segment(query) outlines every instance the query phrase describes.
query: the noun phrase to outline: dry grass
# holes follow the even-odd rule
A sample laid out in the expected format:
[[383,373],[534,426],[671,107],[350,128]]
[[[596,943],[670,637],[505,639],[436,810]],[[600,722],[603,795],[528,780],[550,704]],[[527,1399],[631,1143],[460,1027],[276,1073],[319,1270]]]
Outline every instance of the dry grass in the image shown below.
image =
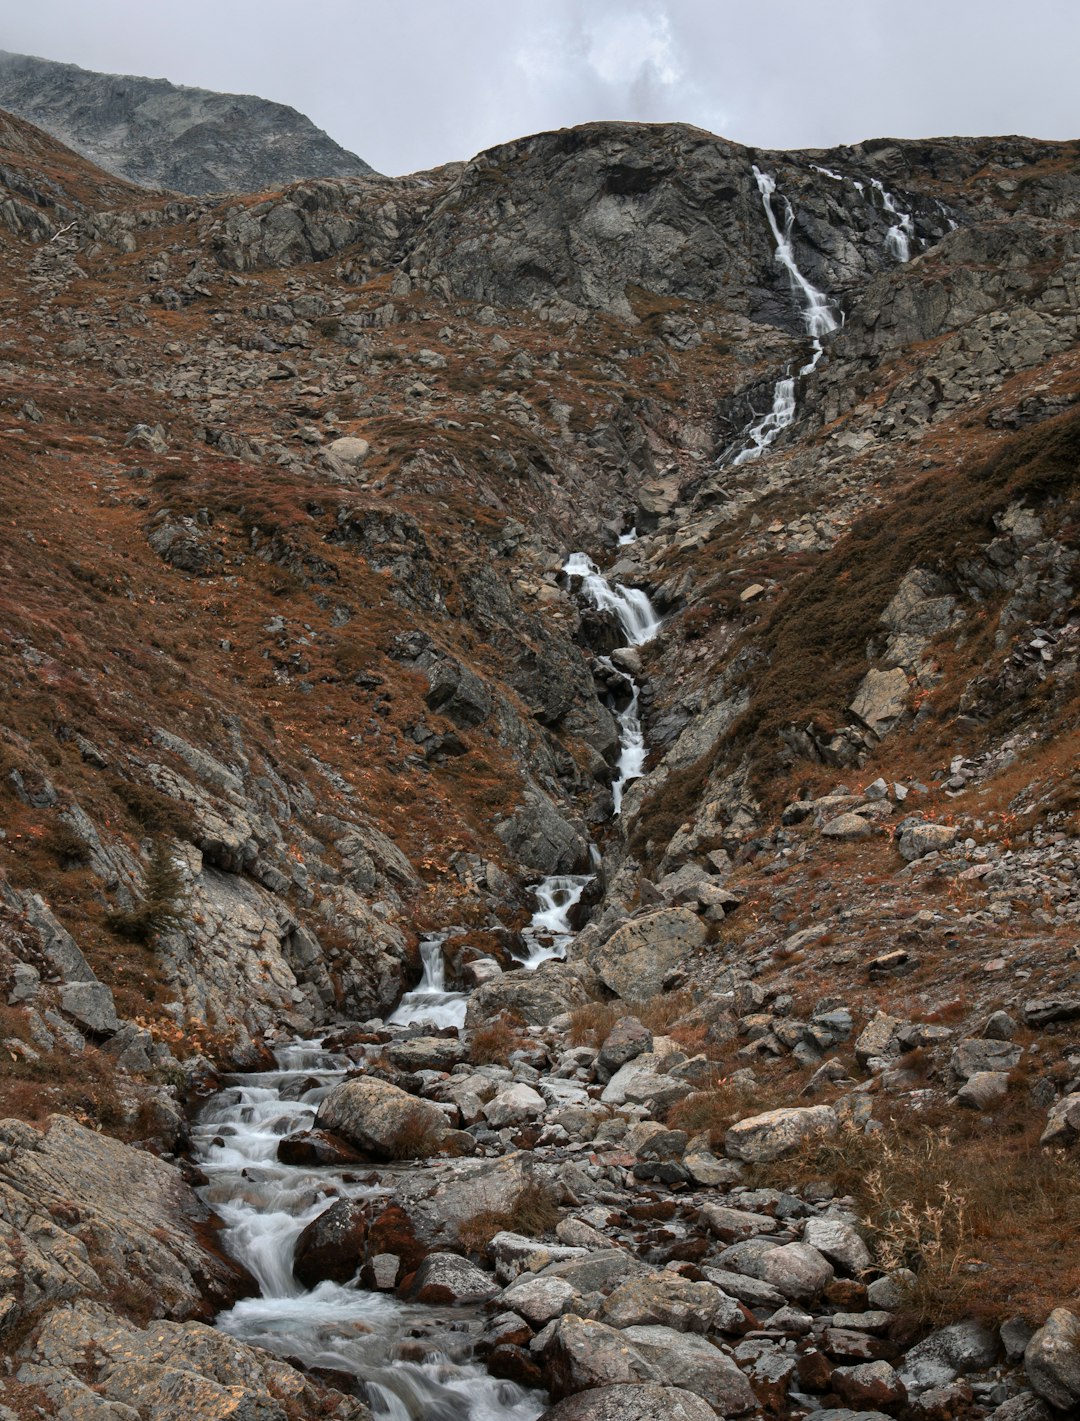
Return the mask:
[[737,1121],[753,1115],[792,1104],[792,1093],[775,1082],[758,1082],[747,1088],[734,1083],[726,1077],[719,1077],[712,1088],[696,1092],[672,1107],[666,1117],[669,1127],[686,1131],[689,1135],[708,1134],[712,1147],[720,1148],[727,1129]]
[[504,1016],[499,1016],[492,1021],[475,1029],[472,1033],[469,1042],[469,1060],[476,1065],[493,1064],[508,1065],[511,1054],[521,1047],[524,1038],[518,1025]]
[[781,1187],[822,1179],[855,1198],[877,1261],[882,1268],[909,1267],[917,1278],[902,1309],[909,1324],[939,1325],[969,1314],[993,1323],[1018,1313],[1039,1323],[1054,1306],[1074,1304],[1080,1293],[1080,1261],[1074,1245],[1080,1225],[1080,1196],[1075,1187],[1077,1159],[1038,1147],[1039,1124],[1027,1122],[1023,1105],[1016,1105],[1014,1116],[1004,1115],[990,1135],[976,1122],[950,1115],[946,1124],[898,1112],[881,1131],[868,1135],[851,1126],[834,1138],[812,1142],[800,1154],[755,1170],[756,1183]]
[[388,1151],[391,1158],[396,1160],[425,1159],[439,1154],[445,1130],[430,1124],[427,1114],[417,1106],[407,1112],[389,1144]]
[[524,1185],[508,1210],[482,1210],[457,1226],[459,1241],[471,1253],[482,1253],[498,1232],[509,1231],[529,1237],[539,1237],[553,1229],[560,1216],[555,1198],[549,1187],[535,1180]]
[[599,1048],[618,1020],[628,1016],[636,1018],[654,1035],[670,1035],[682,1044],[680,1033],[685,1034],[689,1043],[704,1038],[703,1025],[686,1021],[694,1009],[692,994],[685,991],[658,994],[644,1001],[593,1001],[571,1011],[570,1042],[575,1046],[585,1045]]

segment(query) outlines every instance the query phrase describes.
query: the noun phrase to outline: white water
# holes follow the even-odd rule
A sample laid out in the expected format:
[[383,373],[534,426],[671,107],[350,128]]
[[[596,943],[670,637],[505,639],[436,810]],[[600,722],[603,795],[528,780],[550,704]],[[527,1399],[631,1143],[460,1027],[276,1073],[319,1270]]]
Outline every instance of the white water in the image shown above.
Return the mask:
[[871,179],[871,185],[878,193],[886,212],[897,219],[887,232],[886,241],[886,249],[901,262],[906,262],[910,259],[912,243],[915,239],[915,227],[911,215],[898,209],[892,194],[887,191],[879,179]]
[[[301,1043],[278,1052],[279,1071],[226,1078],[226,1087],[208,1102],[192,1132],[198,1160],[211,1181],[201,1193],[226,1224],[223,1239],[226,1249],[250,1270],[260,1284],[262,1296],[243,1300],[217,1318],[217,1325],[234,1337],[312,1366],[336,1369],[360,1379],[375,1417],[395,1421],[534,1421],[546,1404],[543,1395],[491,1377],[472,1358],[468,1310],[405,1304],[390,1296],[326,1282],[306,1291],[292,1278],[292,1256],[301,1230],[337,1198],[369,1196],[389,1192],[350,1182],[347,1174],[326,1168],[317,1170],[280,1164],[275,1157],[280,1137],[311,1126],[319,1100],[352,1064],[321,1050],[317,1043]],[[423,1346],[423,1361],[403,1360],[404,1349],[414,1356],[418,1338]],[[283,1099],[283,1091],[300,1098]]]
[[772,176],[761,171],[754,164],[753,173],[776,245],[775,259],[786,271],[793,294],[801,307],[808,334],[817,341],[839,329],[840,321],[833,305],[824,294],[810,283],[799,268],[795,259],[791,236],[794,223],[794,212],[788,200],[781,195],[779,199],[783,206],[784,220],[782,229],[777,219],[772,199],[776,193],[776,182]]
[[538,907],[523,935],[529,953],[520,965],[533,971],[544,962],[554,959],[564,959],[574,932],[570,922],[570,912],[579,903],[587,885],[594,881],[594,875],[552,875],[530,889],[538,901]]
[[619,536],[618,542],[620,546],[624,546],[632,544],[637,541],[638,536],[636,526],[627,532]]
[[460,1027],[464,1025],[467,1007],[467,992],[447,991],[445,983],[445,964],[442,950],[446,934],[441,934],[423,940],[419,948],[423,969],[422,979],[416,988],[404,994],[398,1006],[387,1020],[389,1025],[410,1025],[423,1023],[436,1027]]
[[[582,591],[598,609],[614,611],[629,645],[638,646],[652,640],[662,625],[645,593],[619,584],[611,585],[587,555],[580,552],[571,555],[564,565],[564,572],[582,577]],[[632,676],[620,670],[615,673],[623,677],[630,689],[630,701],[621,712],[615,712],[620,731],[620,755],[612,788],[614,818],[620,814],[626,783],[642,776],[647,752],[639,710],[640,690]],[[599,661],[610,671],[616,671],[609,658],[603,657]]]
[[738,441],[744,447],[730,460],[731,466],[738,466],[759,458],[780,433],[794,422],[796,407],[794,378],[784,376],[775,384],[772,407],[765,414],[755,418],[745,430]]
[[563,569],[566,575],[582,577],[582,590],[599,610],[613,612],[619,621],[628,645],[637,646],[651,640],[659,629],[660,623],[645,592],[618,584],[611,585],[586,554],[578,552],[570,555]]

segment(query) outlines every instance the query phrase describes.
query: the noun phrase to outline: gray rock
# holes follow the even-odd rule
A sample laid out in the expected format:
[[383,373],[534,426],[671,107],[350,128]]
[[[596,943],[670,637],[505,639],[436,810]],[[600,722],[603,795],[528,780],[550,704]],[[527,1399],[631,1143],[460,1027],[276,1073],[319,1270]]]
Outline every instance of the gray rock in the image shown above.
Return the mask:
[[1074,1092],[1064,1097],[1053,1105],[1048,1112],[1047,1123],[1040,1138],[1040,1145],[1057,1147],[1068,1146],[1080,1137],[1080,1092]]
[[735,1362],[704,1337],[688,1334],[666,1326],[634,1325],[625,1330],[624,1335],[644,1358],[656,1368],[665,1382],[694,1392],[706,1400],[724,1417],[737,1416],[756,1409],[758,1402],[748,1381]]
[[939,852],[951,846],[956,840],[958,831],[955,827],[927,822],[908,825],[900,833],[898,844],[901,855],[907,862],[912,862],[932,852]]
[[60,1004],[63,1011],[87,1031],[98,1036],[110,1035],[118,1030],[121,1024],[117,1015],[111,989],[99,982],[67,982],[60,988]]
[[988,1417],[988,1421],[1054,1421],[1054,1414],[1044,1401],[1031,1392],[1024,1392],[1010,1398],[997,1407]]
[[704,944],[707,929],[697,914],[686,908],[673,908],[661,910],[627,922],[604,942],[588,949],[586,955],[589,964],[602,982],[624,1000],[644,1000],[660,993],[667,975],[696,948]]
[[520,1315],[535,1329],[542,1328],[555,1318],[578,1310],[580,1296],[568,1282],[556,1277],[543,1277],[527,1271],[519,1275],[505,1291],[500,1301],[505,1307]]
[[1014,1019],[1005,1010],[1000,1010],[993,1013],[987,1022],[982,1033],[984,1038],[1001,1041],[1010,1041],[1017,1031],[1017,1025]]
[[872,834],[872,827],[868,820],[857,813],[849,812],[828,820],[821,828],[821,836],[844,842],[867,838]]
[[621,1067],[639,1055],[652,1049],[652,1034],[636,1017],[628,1016],[619,1019],[603,1042],[595,1063],[595,1075],[598,1082],[605,1085]]
[[389,1083],[375,1077],[362,1077],[339,1083],[322,1099],[316,1118],[316,1126],[339,1135],[355,1147],[379,1160],[414,1157],[432,1153],[448,1129],[446,1117],[437,1106],[417,1098]]
[[1080,1019],[1080,996],[1054,996],[1041,999],[1034,999],[1024,1002],[1022,1009],[1025,1022],[1028,1026],[1037,1029],[1058,1021],[1070,1021]]
[[503,1012],[519,1015],[530,1026],[543,1027],[553,1019],[589,1002],[591,998],[588,981],[575,966],[551,960],[534,971],[518,970],[504,973],[499,977],[483,984],[470,995],[465,1026],[471,1030]]
[[519,1124],[543,1115],[546,1108],[543,1096],[529,1086],[518,1082],[501,1091],[483,1107],[483,1114],[492,1128],[499,1129],[508,1125]]
[[716,1421],[716,1412],[701,1398],[689,1391],[678,1388],[646,1383],[637,1385],[618,1385],[586,1390],[565,1399],[543,1412],[538,1421]]
[[1008,1090],[1008,1074],[997,1071],[980,1071],[969,1076],[954,1098],[955,1105],[981,1111],[985,1111],[1004,1098]]
[[753,1163],[762,1163],[774,1160],[793,1152],[808,1139],[834,1133],[840,1124],[835,1113],[829,1106],[783,1108],[771,1111],[739,1121],[729,1129],[725,1138],[725,1153],[733,1158]]
[[410,1072],[423,1070],[448,1071],[465,1059],[465,1049],[460,1040],[452,1037],[416,1037],[408,1040],[392,1042],[385,1048],[385,1053],[394,1066],[403,1071]]
[[1024,1366],[1030,1384],[1038,1395],[1061,1411],[1073,1412],[1080,1407],[1080,1317],[1068,1309],[1056,1308],[1032,1338],[1024,1352]]
[[1008,1073],[1018,1064],[1022,1054],[1022,1048],[1007,1040],[993,1040],[981,1038],[968,1038],[958,1043],[950,1058],[950,1073],[955,1080],[964,1081],[977,1074],[987,1072]]
[[419,1264],[408,1296],[420,1302],[436,1304],[458,1304],[482,1302],[494,1296],[499,1287],[492,1276],[460,1256],[448,1253],[431,1253]]
[[689,1332],[709,1332],[722,1305],[722,1293],[709,1282],[693,1282],[673,1273],[661,1272],[629,1280],[619,1285],[605,1300],[599,1315],[602,1321],[619,1329],[640,1325],[657,1325]]
[[582,830],[565,819],[548,796],[536,787],[526,790],[524,802],[511,817],[495,827],[495,833],[524,869],[544,875],[574,872],[587,861],[587,844]]
[[803,1228],[803,1242],[812,1246],[833,1264],[856,1277],[872,1266],[872,1259],[868,1248],[855,1228],[841,1220],[829,1218],[810,1218]]
[[849,709],[875,736],[883,737],[894,727],[905,708],[909,691],[907,674],[899,667],[886,671],[870,670],[858,687],[854,700]]
[[834,1278],[833,1268],[820,1252],[806,1243],[792,1243],[774,1248],[762,1257],[759,1265],[761,1278],[776,1287],[786,1298],[804,1300],[815,1298]]
[[968,1372],[988,1367],[997,1359],[998,1340],[990,1330],[976,1322],[969,1321],[951,1325],[932,1333],[908,1352],[899,1371],[899,1376],[910,1394],[917,1395],[929,1389],[947,1385]]
[[665,1380],[660,1369],[647,1361],[637,1349],[627,1343],[622,1332],[607,1325],[571,1314],[559,1318],[552,1324],[543,1352],[551,1395],[557,1399],[591,1388],[647,1382],[661,1382]]

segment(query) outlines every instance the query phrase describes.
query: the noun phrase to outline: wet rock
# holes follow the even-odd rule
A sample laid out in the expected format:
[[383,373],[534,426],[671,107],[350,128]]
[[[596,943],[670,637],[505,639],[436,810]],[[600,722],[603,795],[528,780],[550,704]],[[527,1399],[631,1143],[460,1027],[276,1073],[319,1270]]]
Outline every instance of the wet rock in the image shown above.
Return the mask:
[[446,1117],[438,1107],[426,1101],[419,1100],[389,1083],[372,1076],[345,1081],[334,1087],[320,1103],[316,1119],[316,1126],[339,1134],[348,1142],[377,1160],[420,1157],[433,1153],[447,1130]]
[[725,1153],[734,1158],[752,1163],[768,1162],[793,1152],[808,1138],[833,1134],[840,1124],[835,1113],[828,1105],[798,1108],[781,1108],[739,1121],[729,1129],[725,1138]]
[[434,1304],[483,1302],[498,1292],[498,1285],[491,1276],[462,1257],[447,1253],[431,1253],[420,1263],[409,1291],[409,1297],[414,1301]]
[[691,952],[705,942],[707,928],[696,914],[685,907],[661,910],[627,922],[604,942],[587,950],[586,956],[590,966],[603,983],[625,1001],[645,999],[661,992],[666,976]]
[[313,1130],[281,1138],[277,1148],[277,1158],[284,1164],[303,1166],[326,1166],[347,1167],[364,1162],[361,1154],[344,1140],[326,1131]]
[[626,1329],[624,1333],[638,1353],[656,1368],[663,1380],[670,1385],[684,1388],[704,1398],[724,1417],[739,1416],[756,1409],[757,1399],[748,1381],[734,1361],[704,1337],[684,1333],[667,1326],[635,1325]]
[[313,1288],[319,1283],[327,1280],[342,1284],[352,1281],[362,1265],[367,1235],[367,1212],[363,1204],[357,1200],[340,1199],[307,1225],[296,1240],[293,1267],[294,1276],[304,1287]]
[[559,1402],[542,1413],[538,1421],[716,1421],[716,1412],[701,1398],[689,1391],[674,1387],[646,1383],[638,1385],[614,1385],[582,1391]]
[[1058,1410],[1069,1413],[1080,1407],[1080,1317],[1068,1309],[1056,1308],[1032,1338],[1024,1354],[1024,1366],[1030,1384],[1037,1394]]

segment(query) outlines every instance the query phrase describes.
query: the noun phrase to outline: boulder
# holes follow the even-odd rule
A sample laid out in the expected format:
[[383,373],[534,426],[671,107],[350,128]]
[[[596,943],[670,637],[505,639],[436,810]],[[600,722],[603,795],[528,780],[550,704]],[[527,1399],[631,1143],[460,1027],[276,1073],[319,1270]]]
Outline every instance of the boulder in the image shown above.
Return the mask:
[[858,1276],[873,1265],[871,1255],[862,1238],[853,1226],[841,1220],[826,1217],[808,1219],[803,1230],[803,1242],[815,1248],[833,1265],[854,1276]]
[[729,1129],[725,1138],[725,1153],[730,1157],[750,1163],[762,1163],[771,1161],[793,1152],[807,1139],[834,1133],[840,1124],[835,1113],[829,1106],[798,1107],[777,1109],[739,1121]]
[[875,736],[881,738],[894,728],[906,705],[908,693],[908,676],[901,668],[897,667],[886,671],[870,670],[860,683],[849,709]]
[[831,1387],[841,1399],[856,1407],[884,1407],[902,1404],[906,1399],[906,1389],[892,1366],[884,1359],[845,1367],[835,1367],[830,1378]]
[[523,1083],[517,1083],[502,1090],[483,1107],[483,1115],[494,1130],[517,1124],[542,1116],[546,1108],[544,1098],[533,1088]]
[[708,1204],[701,1210],[701,1216],[709,1231],[728,1244],[776,1231],[777,1225],[773,1217],[728,1207]]
[[698,915],[686,907],[660,910],[632,920],[622,925],[604,942],[591,947],[585,954],[590,966],[604,984],[624,1000],[644,1000],[661,993],[665,979],[674,967],[705,942],[707,928]]
[[643,1053],[651,1051],[653,1038],[651,1033],[635,1016],[625,1016],[617,1021],[604,1041],[594,1064],[595,1079],[605,1085],[621,1067]]
[[723,1302],[721,1291],[708,1282],[694,1282],[673,1273],[663,1272],[627,1280],[616,1287],[604,1301],[599,1314],[601,1321],[618,1328],[653,1324],[689,1332],[707,1333],[712,1327]]
[[898,845],[901,856],[908,862],[912,862],[932,852],[938,852],[951,846],[957,838],[958,831],[955,827],[934,823],[924,822],[906,825],[899,834]]
[[479,986],[469,998],[466,1025],[472,1031],[503,1012],[521,1018],[530,1026],[544,1027],[553,1019],[588,1003],[592,996],[586,980],[574,966],[551,960],[532,972],[524,969],[507,972]]
[[419,1264],[409,1290],[409,1298],[417,1302],[435,1304],[459,1304],[484,1302],[498,1292],[498,1284],[491,1276],[466,1259],[451,1253],[431,1253]]
[[313,1130],[284,1137],[278,1142],[277,1157],[282,1163],[300,1166],[325,1166],[348,1167],[363,1162],[363,1158],[353,1146],[328,1131]]
[[1074,1415],[1080,1407],[1080,1317],[1068,1309],[1056,1308],[1030,1341],[1024,1355],[1024,1367],[1031,1386],[1039,1396],[1064,1413]]
[[388,1082],[372,1077],[358,1077],[336,1085],[321,1102],[316,1119],[317,1127],[332,1131],[377,1160],[423,1157],[434,1152],[447,1131],[447,1118],[437,1106],[418,1099]]
[[449,1072],[466,1057],[464,1045],[455,1037],[420,1037],[391,1043],[385,1048],[386,1056],[397,1069],[407,1072],[426,1070]]
[[543,1352],[551,1395],[556,1400],[591,1388],[664,1381],[660,1369],[650,1364],[634,1347],[627,1343],[622,1332],[605,1324],[570,1314],[559,1318],[553,1323]]
[[970,1076],[959,1090],[953,1100],[956,1105],[980,1111],[985,1111],[1005,1097],[1008,1090],[1008,1074],[996,1071],[979,1071]]
[[512,816],[495,827],[496,835],[525,870],[544,875],[575,872],[588,861],[587,840],[579,828],[566,820],[549,797],[533,785],[526,791],[523,803]]
[[678,1388],[646,1383],[639,1385],[616,1385],[586,1390],[564,1399],[542,1413],[538,1421],[717,1421],[714,1409],[692,1392]]
[[544,1277],[527,1272],[518,1276],[505,1291],[499,1302],[509,1310],[520,1315],[533,1327],[539,1329],[557,1317],[575,1311],[581,1299],[576,1290],[565,1280],[555,1277]]
[[899,1371],[900,1378],[910,1395],[918,1395],[932,1388],[946,1386],[968,1372],[985,1368],[993,1364],[998,1354],[998,1341],[993,1332],[977,1322],[967,1321],[948,1326],[932,1333],[908,1352]]
[[1080,1138],[1080,1092],[1073,1092],[1052,1105],[1048,1113],[1047,1123],[1040,1138],[1040,1146],[1065,1146],[1070,1145]]
[[760,1275],[763,1280],[774,1285],[786,1298],[804,1300],[812,1299],[822,1292],[833,1279],[833,1268],[820,1252],[809,1244],[797,1242],[775,1247],[763,1255],[760,1265]]
[[844,842],[868,838],[872,832],[872,827],[868,820],[858,813],[848,812],[831,819],[823,825],[820,832],[822,836]]
[[988,1072],[1008,1073],[1019,1063],[1023,1049],[1010,1041],[981,1038],[968,1038],[959,1042],[950,1056],[950,1073],[954,1080],[965,1081],[977,1074]]
[[293,1272],[296,1280],[309,1289],[326,1280],[342,1284],[352,1280],[362,1266],[367,1232],[367,1212],[362,1202],[344,1198],[338,1200],[309,1223],[300,1234],[295,1245]]
[[757,1408],[757,1400],[749,1382],[735,1362],[704,1337],[682,1332],[669,1327],[640,1325],[627,1328],[624,1333],[638,1353],[656,1368],[666,1383],[694,1392],[710,1403],[722,1417],[731,1417],[742,1415]]
[[65,1014],[71,1017],[81,1028],[97,1036],[111,1035],[119,1030],[121,1023],[116,1011],[112,991],[104,984],[97,981],[77,981],[63,984],[60,989],[60,1005]]

